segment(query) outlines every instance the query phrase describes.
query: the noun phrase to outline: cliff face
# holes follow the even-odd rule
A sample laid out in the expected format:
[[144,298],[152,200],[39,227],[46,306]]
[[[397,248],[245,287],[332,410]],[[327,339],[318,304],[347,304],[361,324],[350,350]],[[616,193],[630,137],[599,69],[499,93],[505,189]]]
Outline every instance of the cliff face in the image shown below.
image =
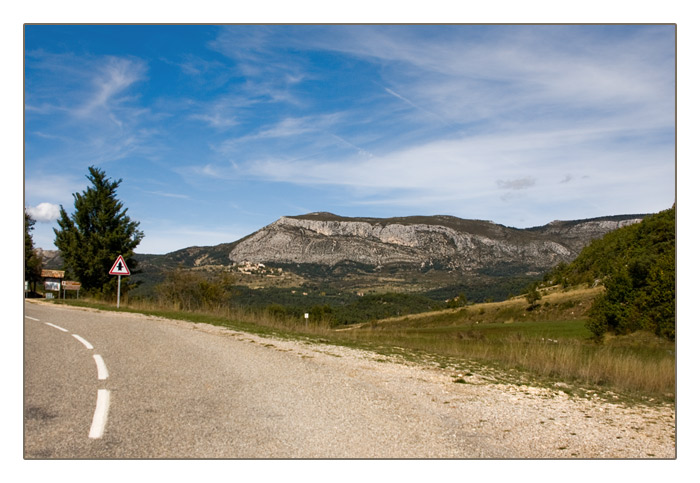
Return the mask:
[[351,262],[378,268],[400,265],[403,269],[422,271],[432,268],[443,270],[468,272],[482,270],[495,265],[515,265],[523,267],[532,272],[546,271],[561,262],[573,260],[584,246],[608,232],[625,225],[641,221],[642,215],[635,215],[551,223],[543,227],[524,229],[510,228],[490,222],[442,216],[380,219],[366,218],[343,218],[327,213],[316,213],[294,217],[284,217],[236,243],[228,257],[233,264],[244,263],[318,264],[331,267],[343,262]]
[[40,248],[36,248],[37,255],[42,259],[43,268],[48,269],[63,269],[63,260],[61,254],[58,250],[44,250]]

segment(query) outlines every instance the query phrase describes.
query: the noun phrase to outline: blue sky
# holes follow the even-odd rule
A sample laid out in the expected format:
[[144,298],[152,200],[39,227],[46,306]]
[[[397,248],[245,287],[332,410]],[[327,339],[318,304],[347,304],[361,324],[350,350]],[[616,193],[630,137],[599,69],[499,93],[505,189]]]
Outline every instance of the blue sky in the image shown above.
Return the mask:
[[514,227],[539,226],[554,220],[661,211],[675,202],[675,27],[670,25],[285,25],[130,25],[26,25],[24,31],[24,155],[25,205],[38,221],[33,232],[36,246],[52,250],[59,204],[73,212],[73,193],[86,189],[88,166],[98,166],[114,179],[123,179],[117,195],[145,235],[138,253],[165,253],[192,245],[209,245],[234,241],[286,215],[326,210],[340,215],[380,217],[443,214],[488,220]]

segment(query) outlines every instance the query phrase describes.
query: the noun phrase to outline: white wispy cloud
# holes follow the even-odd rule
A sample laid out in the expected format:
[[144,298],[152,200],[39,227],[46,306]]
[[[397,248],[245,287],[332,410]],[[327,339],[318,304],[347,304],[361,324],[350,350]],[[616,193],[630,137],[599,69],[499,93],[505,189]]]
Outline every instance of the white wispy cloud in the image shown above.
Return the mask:
[[336,134],[335,129],[342,121],[342,113],[320,113],[316,115],[282,117],[269,124],[262,124],[246,134],[228,138],[212,146],[213,150],[227,158],[241,159],[244,165],[251,159],[267,155],[271,152],[283,151],[304,158],[311,156],[316,156],[334,147],[341,146],[346,149],[350,147],[357,152],[361,149]]
[[110,56],[79,55],[72,53],[54,53],[42,50],[30,52],[26,54],[31,60],[32,75],[27,86],[27,110],[41,113],[58,112],[80,116],[87,116],[100,109],[109,111],[130,100],[124,94],[136,83],[145,79],[147,67],[143,60]]
[[76,111],[81,115],[89,115],[98,110],[104,110],[111,112],[125,99],[119,97],[137,82],[145,78],[146,67],[143,61],[114,57],[108,57],[97,62],[97,71],[91,81],[92,85],[92,92],[86,103]]
[[172,198],[180,199],[184,199],[188,200],[191,199],[191,196],[180,193],[172,193],[160,191],[145,191],[146,193],[154,195],[161,197]]
[[234,127],[238,124],[234,114],[219,109],[215,109],[205,113],[191,114],[191,119],[202,121],[206,123],[210,126],[218,129]]
[[[594,35],[584,26],[571,28],[526,26],[501,28],[473,27],[474,35],[463,35],[465,29],[432,27],[432,37],[420,36],[421,29],[385,28],[368,26],[363,28],[346,27],[334,35],[334,41],[313,44],[315,48],[335,50],[382,63],[394,86],[400,86],[402,93],[399,97],[415,106],[429,106],[431,111],[452,122],[486,119],[513,113],[533,119],[542,117],[540,105],[547,107],[549,116],[576,108],[604,110],[610,116],[631,110],[648,112],[673,93],[675,86],[671,75],[673,71],[672,36],[662,35],[653,27],[622,36],[613,32],[606,36]],[[672,120],[673,110],[667,107],[662,122],[667,123]],[[522,111],[529,108],[537,109],[529,113]]]
[[[439,206],[451,203],[457,209],[460,204],[491,204],[489,210],[494,211],[494,204],[503,204],[503,219],[509,219],[509,202],[524,197],[538,204],[564,202],[572,198],[572,183],[581,181],[582,197],[601,200],[624,197],[611,191],[611,186],[636,186],[646,189],[655,184],[663,186],[673,185],[672,173],[667,166],[658,167],[658,159],[668,155],[668,163],[673,164],[673,149],[640,146],[635,149],[626,148],[623,153],[610,149],[614,143],[602,133],[563,130],[559,132],[514,133],[450,140],[439,140],[368,159],[358,156],[343,160],[296,159],[272,159],[260,160],[247,166],[249,176],[278,182],[322,186],[336,186],[348,189],[354,203],[373,203],[373,199],[386,206],[408,206],[424,210],[439,211]],[[658,168],[658,178],[649,172]],[[568,186],[561,183],[562,178],[569,180]]]
[[149,156],[157,152],[158,144],[154,140],[158,134],[154,114],[140,102],[138,86],[147,80],[147,64],[142,60],[130,57],[83,55],[68,53],[56,54],[41,50],[27,55],[33,59],[31,80],[27,84],[27,106],[36,106],[28,110],[27,115],[32,124],[41,126],[41,130],[32,130],[29,135],[56,141],[52,148],[46,150],[45,163],[53,165],[68,163],[74,165],[101,164],[125,158],[134,154]]
[[316,132],[324,126],[329,124],[328,116],[320,115],[322,116],[287,117],[282,119],[273,126],[263,129],[256,133],[242,138],[243,142],[253,139],[284,138],[293,136],[297,136],[311,132]]
[[412,101],[401,95],[389,88],[384,88],[385,91],[391,95],[399,99],[412,107],[417,110],[422,112],[446,125],[449,125],[449,123],[441,117],[435,113],[418,105]]

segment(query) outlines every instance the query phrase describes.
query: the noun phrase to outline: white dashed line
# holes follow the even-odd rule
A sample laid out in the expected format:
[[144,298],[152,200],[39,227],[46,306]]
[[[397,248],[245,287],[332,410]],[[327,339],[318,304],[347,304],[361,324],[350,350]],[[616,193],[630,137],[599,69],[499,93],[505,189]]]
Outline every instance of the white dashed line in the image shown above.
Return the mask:
[[104,389],[97,390],[98,391],[96,408],[89,434],[89,438],[94,439],[98,439],[103,436],[108,414],[110,401],[110,394],[108,390]]
[[72,334],[73,337],[79,341],[89,350],[91,350],[95,348],[86,340],[80,336],[76,334]]
[[101,356],[97,354],[96,353],[93,357],[96,363],[98,372],[98,380],[104,380],[108,378],[108,373],[107,368]]
[[[89,439],[97,439],[102,438],[106,425],[110,402],[110,392],[106,389],[99,389],[98,391],[96,408],[89,434]],[[108,378],[109,374],[105,363],[102,357],[98,354],[94,354],[93,357],[97,366],[98,380],[104,380]],[[79,341],[89,350],[95,349],[87,340],[76,334],[71,334],[75,339]],[[67,333],[70,331],[51,323],[45,322],[46,325]],[[26,315],[25,318],[36,321],[40,320]]]

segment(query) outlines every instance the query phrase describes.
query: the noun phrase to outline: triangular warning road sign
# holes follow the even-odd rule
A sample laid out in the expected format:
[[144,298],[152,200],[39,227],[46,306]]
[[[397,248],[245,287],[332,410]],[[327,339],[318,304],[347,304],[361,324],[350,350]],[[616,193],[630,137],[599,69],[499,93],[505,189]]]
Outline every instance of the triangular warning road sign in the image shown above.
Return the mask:
[[130,275],[130,272],[122,256],[119,255],[109,272],[110,275]]

